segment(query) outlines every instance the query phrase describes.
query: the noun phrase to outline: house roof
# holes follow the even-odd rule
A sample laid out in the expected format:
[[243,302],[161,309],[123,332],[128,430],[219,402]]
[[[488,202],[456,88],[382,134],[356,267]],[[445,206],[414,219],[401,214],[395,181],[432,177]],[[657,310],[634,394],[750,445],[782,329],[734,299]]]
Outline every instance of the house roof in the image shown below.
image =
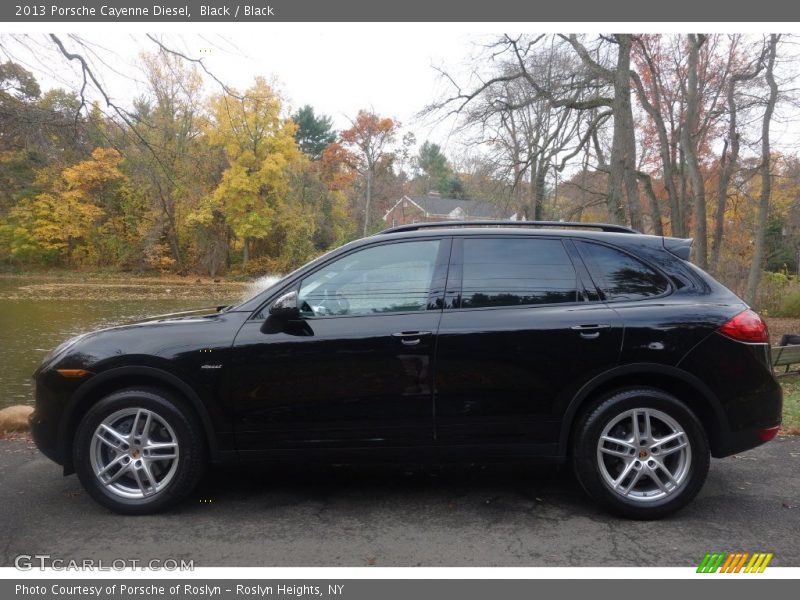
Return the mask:
[[457,208],[461,208],[468,217],[475,217],[488,218],[496,215],[497,207],[485,201],[450,198],[446,198],[434,195],[417,197],[409,197],[409,199],[419,206],[422,210],[431,215],[448,215]]

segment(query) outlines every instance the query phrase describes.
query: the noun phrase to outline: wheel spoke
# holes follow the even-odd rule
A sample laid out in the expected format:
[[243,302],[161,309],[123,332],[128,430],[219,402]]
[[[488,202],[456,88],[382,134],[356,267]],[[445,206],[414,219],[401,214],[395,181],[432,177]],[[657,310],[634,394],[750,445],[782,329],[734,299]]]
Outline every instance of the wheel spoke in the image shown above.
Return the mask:
[[147,495],[155,493],[157,483],[150,469],[148,461],[142,459],[140,471],[144,474],[147,480],[147,485],[149,486],[149,490],[143,488],[143,494]]
[[[636,450],[633,444],[625,440],[608,436],[601,436],[601,442],[600,451],[610,455],[622,458],[630,458]],[[624,450],[620,450],[616,448],[609,447],[606,445],[615,445],[624,448]]]
[[141,476],[141,468],[134,467],[130,469],[139,489],[143,496],[147,496],[148,494],[145,484]]
[[623,494],[628,495],[642,476],[642,471],[643,470],[639,469],[631,479],[631,480],[623,489]]
[[634,461],[632,460],[626,464],[621,473],[614,482],[614,487],[619,488],[622,483],[634,468]]
[[652,433],[651,418],[649,410],[644,410],[642,414],[643,414],[644,424],[644,430],[642,434],[642,438],[648,440],[652,440]]
[[[128,443],[128,438],[105,424],[101,424],[99,428],[102,432],[98,431],[95,436],[107,445],[115,449],[119,449],[120,445]],[[104,435],[103,434],[111,435],[117,443],[115,444]]]
[[130,464],[125,464],[113,475],[109,479],[105,480],[100,479],[104,485],[108,486],[116,481],[122,476],[127,473],[131,471]]
[[143,409],[139,409],[135,416],[131,432],[134,438],[140,438],[144,441],[148,432],[152,416],[151,412]]
[[640,430],[639,428],[638,411],[634,410],[631,417],[632,422],[633,442],[638,446],[640,442],[641,438]]
[[669,483],[676,487],[677,487],[677,482],[674,477],[672,473],[661,460],[653,459],[656,463],[657,467],[653,470],[655,471],[656,469],[660,472],[664,473]]
[[[665,456],[683,449],[688,446],[688,442],[683,431],[678,431],[655,441],[651,447],[651,451],[657,451],[660,456]],[[677,440],[678,443],[669,447],[665,447],[665,445]]]
[[153,414],[147,410],[145,423],[142,431],[141,436],[142,444],[148,443],[149,439],[149,435],[151,428]]
[[99,477],[101,477],[106,473],[115,466],[120,464],[123,462],[127,455],[123,454],[120,454],[101,469],[95,474]]
[[649,474],[649,478],[658,486],[660,490],[666,493],[670,493],[666,486],[662,481],[656,469],[652,468]]

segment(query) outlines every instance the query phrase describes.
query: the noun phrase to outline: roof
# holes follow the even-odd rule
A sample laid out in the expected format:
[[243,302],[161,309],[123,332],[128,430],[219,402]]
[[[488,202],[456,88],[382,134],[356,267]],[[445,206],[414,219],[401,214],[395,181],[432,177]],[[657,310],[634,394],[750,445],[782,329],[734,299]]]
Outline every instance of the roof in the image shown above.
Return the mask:
[[460,217],[481,218],[489,218],[499,216],[509,216],[500,214],[500,209],[495,205],[486,201],[442,197],[435,194],[430,194],[426,196],[404,196],[395,206],[404,200],[409,200],[415,204],[424,212],[428,215],[445,216],[451,216],[456,209],[460,209],[464,212]]

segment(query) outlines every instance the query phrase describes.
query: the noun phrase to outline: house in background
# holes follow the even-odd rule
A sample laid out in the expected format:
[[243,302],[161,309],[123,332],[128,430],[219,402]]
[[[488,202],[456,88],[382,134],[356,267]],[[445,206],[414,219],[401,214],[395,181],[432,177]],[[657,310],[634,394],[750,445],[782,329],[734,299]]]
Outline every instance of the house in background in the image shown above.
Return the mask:
[[459,220],[517,220],[517,214],[504,214],[499,207],[486,201],[449,198],[442,197],[435,193],[430,193],[426,196],[420,197],[404,196],[386,212],[383,219],[389,227],[422,222],[429,222]]

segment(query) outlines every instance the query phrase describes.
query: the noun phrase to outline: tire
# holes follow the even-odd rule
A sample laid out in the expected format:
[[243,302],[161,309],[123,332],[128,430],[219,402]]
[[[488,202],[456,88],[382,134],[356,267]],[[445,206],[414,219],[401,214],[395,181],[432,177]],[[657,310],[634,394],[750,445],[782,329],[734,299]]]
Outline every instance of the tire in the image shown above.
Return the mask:
[[[577,479],[589,495],[617,515],[634,519],[658,519],[681,509],[697,495],[706,478],[710,461],[709,443],[699,420],[685,404],[673,396],[659,390],[642,388],[618,391],[600,400],[579,419],[573,435],[572,466]],[[634,431],[634,415],[638,430]]]
[[108,395],[92,406],[80,422],[73,445],[73,460],[77,475],[83,486],[95,501],[115,512],[128,515],[152,514],[172,506],[184,499],[195,487],[201,478],[206,465],[204,436],[196,414],[180,399],[162,390],[153,388],[128,388]]

